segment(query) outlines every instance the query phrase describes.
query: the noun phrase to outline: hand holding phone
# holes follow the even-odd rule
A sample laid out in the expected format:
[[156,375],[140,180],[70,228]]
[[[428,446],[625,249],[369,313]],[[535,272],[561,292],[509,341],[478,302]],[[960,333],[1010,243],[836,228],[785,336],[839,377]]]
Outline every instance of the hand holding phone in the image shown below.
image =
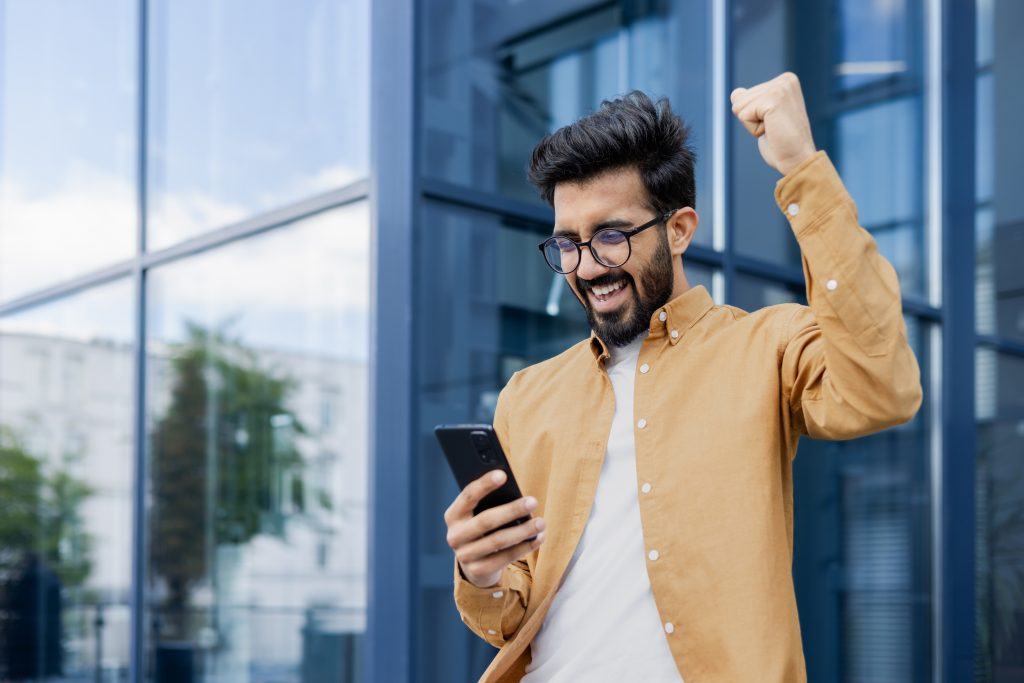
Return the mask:
[[[541,518],[531,519],[530,515],[537,505],[535,498],[521,496],[513,478],[509,477],[511,470],[489,425],[471,425],[460,427],[439,427],[436,431],[462,490],[446,511],[444,517],[448,529],[447,542],[454,552],[465,578],[478,587],[489,587],[498,583],[505,566],[524,557],[543,543],[545,523]],[[469,481],[470,472],[473,476],[483,471],[483,475]]]

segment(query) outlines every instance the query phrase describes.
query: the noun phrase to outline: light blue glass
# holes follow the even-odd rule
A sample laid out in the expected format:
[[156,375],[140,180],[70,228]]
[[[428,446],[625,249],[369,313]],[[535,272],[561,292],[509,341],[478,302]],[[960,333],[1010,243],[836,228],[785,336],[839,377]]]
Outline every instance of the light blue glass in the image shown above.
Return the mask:
[[361,681],[367,597],[370,220],[368,206],[362,203],[337,209],[156,269],[149,274],[147,349],[149,484],[145,641],[150,681]]
[[920,23],[921,4],[912,0],[842,0],[839,4],[838,30],[839,56],[834,72],[842,89],[851,89],[888,79],[906,78],[909,72],[919,71],[920,57],[914,37],[914,23]]
[[134,353],[131,281],[119,280],[0,319],[0,615],[0,668],[6,680],[127,680],[129,663],[133,509],[133,406]]
[[902,291],[923,295],[926,279],[926,245],[923,216],[923,188],[921,110],[919,98],[912,97],[884,101],[878,104],[849,111],[838,118],[836,130],[836,144],[840,174],[857,207],[860,223],[875,236],[880,253],[887,258],[896,270]]
[[0,246],[0,300],[10,299],[131,257],[136,247],[137,205],[137,2],[129,0],[93,3],[42,1],[0,3]]
[[149,233],[147,247],[156,249],[350,183],[368,176],[369,104],[369,0],[302,0],[298,2],[207,2],[203,0],[158,0],[150,5]]
[[514,3],[468,2],[450,6],[442,2],[426,4],[420,72],[423,78],[421,167],[423,175],[530,202],[542,201],[525,177],[531,151],[544,136],[596,109],[602,101],[639,89],[656,98],[668,95],[675,111],[691,126],[691,141],[699,154],[696,172],[699,211],[706,226],[696,233],[696,243],[711,243],[710,120],[709,8],[674,0],[641,7],[631,1],[601,5],[568,17],[555,3],[535,16]]

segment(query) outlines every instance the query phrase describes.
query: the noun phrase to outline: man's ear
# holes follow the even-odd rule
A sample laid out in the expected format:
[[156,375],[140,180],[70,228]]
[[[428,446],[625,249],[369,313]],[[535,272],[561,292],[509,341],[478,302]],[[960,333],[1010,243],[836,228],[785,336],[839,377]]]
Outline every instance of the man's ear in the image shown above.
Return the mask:
[[693,208],[685,207],[676,211],[669,219],[666,224],[670,251],[673,256],[681,256],[687,249],[695,233],[699,223],[699,216]]

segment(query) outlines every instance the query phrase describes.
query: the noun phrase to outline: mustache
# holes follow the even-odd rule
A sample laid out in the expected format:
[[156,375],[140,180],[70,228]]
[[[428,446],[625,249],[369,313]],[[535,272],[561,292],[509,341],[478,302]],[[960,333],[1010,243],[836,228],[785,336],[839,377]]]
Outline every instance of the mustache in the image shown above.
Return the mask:
[[627,284],[631,284],[633,280],[629,274],[625,273],[618,274],[608,273],[596,278],[589,280],[576,276],[576,282],[578,287],[581,292],[586,291],[595,287],[607,286],[624,280]]

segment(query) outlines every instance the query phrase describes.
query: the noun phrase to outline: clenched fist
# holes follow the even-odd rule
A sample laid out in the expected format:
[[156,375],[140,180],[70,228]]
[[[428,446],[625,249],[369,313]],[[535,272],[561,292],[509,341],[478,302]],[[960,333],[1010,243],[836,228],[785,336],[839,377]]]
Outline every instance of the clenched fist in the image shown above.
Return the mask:
[[758,139],[758,147],[764,161],[784,175],[816,152],[798,78],[792,73],[786,72],[771,80],[749,88],[737,88],[731,94],[732,110],[742,125]]

